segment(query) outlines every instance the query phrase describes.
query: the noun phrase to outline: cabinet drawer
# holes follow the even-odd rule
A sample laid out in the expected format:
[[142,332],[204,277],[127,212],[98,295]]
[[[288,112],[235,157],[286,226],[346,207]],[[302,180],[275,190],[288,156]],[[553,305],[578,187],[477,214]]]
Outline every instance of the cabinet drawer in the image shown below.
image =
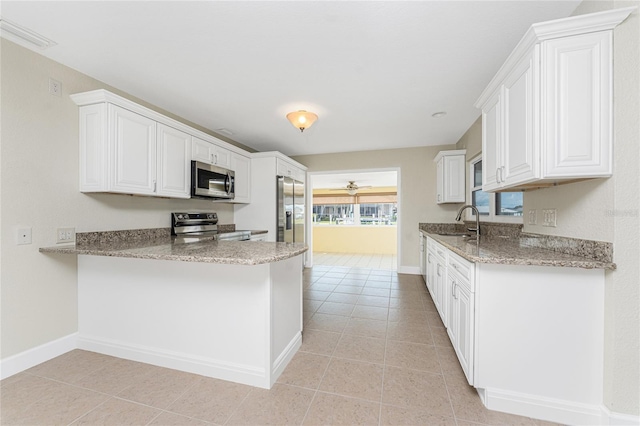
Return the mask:
[[438,258],[439,258],[446,264],[447,251],[444,247],[437,243],[435,243],[433,249],[433,251]]
[[427,248],[433,252],[436,257],[438,257],[446,266],[446,258],[448,250],[445,248],[440,244],[434,240],[428,237],[427,238]]
[[475,290],[469,284],[469,282],[474,282],[473,278],[474,276],[474,264],[464,259],[458,255],[449,251],[448,262],[448,270],[456,273],[459,277],[464,279],[467,283],[469,290],[473,292]]

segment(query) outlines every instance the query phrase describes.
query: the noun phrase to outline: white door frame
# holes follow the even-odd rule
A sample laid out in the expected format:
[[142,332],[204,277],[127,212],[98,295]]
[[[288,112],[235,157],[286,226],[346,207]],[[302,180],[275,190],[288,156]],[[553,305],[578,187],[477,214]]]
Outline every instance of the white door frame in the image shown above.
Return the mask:
[[402,228],[401,201],[401,167],[389,167],[387,168],[357,169],[341,170],[332,170],[307,172],[305,195],[306,210],[305,227],[305,240],[309,249],[306,253],[305,260],[305,267],[310,268],[313,266],[313,236],[312,223],[313,201],[313,184],[314,176],[321,175],[336,174],[382,172],[395,171],[397,178],[397,246],[397,263],[396,268],[400,273],[401,257],[401,232]]

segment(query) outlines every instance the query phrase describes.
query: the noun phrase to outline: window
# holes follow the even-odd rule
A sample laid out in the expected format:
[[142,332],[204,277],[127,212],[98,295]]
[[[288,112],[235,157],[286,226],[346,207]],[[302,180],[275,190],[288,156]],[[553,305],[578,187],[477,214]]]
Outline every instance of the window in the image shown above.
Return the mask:
[[[522,222],[523,202],[523,194],[521,191],[513,192],[489,193],[482,191],[482,160],[480,155],[470,161],[470,177],[471,175],[470,194],[471,204],[475,206],[485,221],[509,222],[514,222],[518,223]],[[467,218],[475,217],[474,211],[469,211]]]
[[397,222],[397,203],[369,203],[355,204],[314,204],[313,209],[313,225],[365,225],[369,226],[388,225],[396,226]]
[[[472,163],[471,170],[472,179],[471,200],[472,200],[471,204],[477,208],[481,216],[487,215],[488,216],[490,212],[489,193],[482,191],[482,160]],[[475,213],[471,212],[474,216]]]

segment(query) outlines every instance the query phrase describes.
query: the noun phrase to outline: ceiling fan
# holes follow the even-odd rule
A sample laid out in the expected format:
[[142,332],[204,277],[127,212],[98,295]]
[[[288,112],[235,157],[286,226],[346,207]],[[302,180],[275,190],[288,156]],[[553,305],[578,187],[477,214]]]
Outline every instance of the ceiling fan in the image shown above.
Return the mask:
[[364,189],[371,188],[371,186],[359,186],[354,182],[356,181],[349,181],[349,182],[345,187],[339,188],[333,188],[329,190],[334,191],[346,191],[350,195],[356,195],[358,190],[360,189]]

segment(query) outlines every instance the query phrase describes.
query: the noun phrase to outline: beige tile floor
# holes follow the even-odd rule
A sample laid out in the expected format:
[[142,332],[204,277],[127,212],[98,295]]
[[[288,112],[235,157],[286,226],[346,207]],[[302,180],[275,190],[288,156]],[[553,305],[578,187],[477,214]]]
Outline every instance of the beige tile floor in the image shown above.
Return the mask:
[[314,265],[331,266],[341,266],[356,267],[376,269],[381,269],[396,270],[397,260],[397,255],[381,254],[369,254],[347,253],[338,253],[314,252],[313,257]]
[[318,266],[305,271],[304,312],[305,324],[302,347],[271,390],[260,389],[79,350],[72,351],[0,382],[1,402],[0,422],[4,425],[207,425],[283,425],[287,424],[328,425],[537,425],[545,423],[526,418],[490,411],[484,408],[474,389],[468,386],[435,308],[420,276],[401,275],[389,270],[345,267]]

